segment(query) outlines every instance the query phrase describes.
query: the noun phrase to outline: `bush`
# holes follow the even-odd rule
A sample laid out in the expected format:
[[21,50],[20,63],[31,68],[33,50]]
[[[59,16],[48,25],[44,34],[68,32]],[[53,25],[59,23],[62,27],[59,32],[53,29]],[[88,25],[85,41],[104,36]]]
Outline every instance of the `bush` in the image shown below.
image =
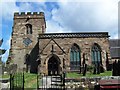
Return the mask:
[[87,67],[87,72],[88,70],[91,74],[94,68],[92,64],[91,67],[89,64]]

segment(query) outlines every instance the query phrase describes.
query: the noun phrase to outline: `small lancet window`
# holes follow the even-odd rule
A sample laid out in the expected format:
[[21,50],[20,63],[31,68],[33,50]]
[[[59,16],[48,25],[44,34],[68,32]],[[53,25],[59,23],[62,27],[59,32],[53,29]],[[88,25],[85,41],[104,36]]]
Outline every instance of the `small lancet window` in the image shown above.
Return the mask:
[[28,34],[32,34],[32,25],[30,24],[26,24],[26,33]]

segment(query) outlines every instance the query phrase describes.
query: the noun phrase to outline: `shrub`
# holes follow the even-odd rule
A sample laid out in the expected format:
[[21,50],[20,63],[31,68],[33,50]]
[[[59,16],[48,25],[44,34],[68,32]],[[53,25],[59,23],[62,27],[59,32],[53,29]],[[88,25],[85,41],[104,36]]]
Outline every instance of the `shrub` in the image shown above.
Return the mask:
[[88,70],[91,74],[94,68],[94,66],[92,65],[90,66],[89,64],[87,67],[87,72]]

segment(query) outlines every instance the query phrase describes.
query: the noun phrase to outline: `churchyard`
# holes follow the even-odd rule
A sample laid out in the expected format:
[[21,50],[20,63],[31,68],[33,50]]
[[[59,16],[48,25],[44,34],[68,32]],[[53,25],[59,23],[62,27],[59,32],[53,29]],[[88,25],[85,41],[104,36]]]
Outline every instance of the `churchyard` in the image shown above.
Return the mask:
[[[87,88],[85,89],[92,88],[92,90],[94,89],[94,85],[97,84],[96,80],[98,80],[103,77],[110,76],[112,76],[112,71],[106,71],[102,73],[98,74],[97,73],[95,74],[91,73],[93,72],[87,71],[85,76],[83,76],[83,73],[71,72],[69,72],[65,73],[65,77],[64,78],[62,74],[62,79],[66,80],[65,81],[64,83],[65,85],[64,87],[62,86],[59,88]],[[15,84],[19,89],[19,85],[21,88],[21,84],[25,83],[24,84],[24,86],[23,86],[25,90],[27,90],[29,87],[31,90],[39,88],[46,88],[55,87],[50,85],[52,83],[52,79],[53,77],[51,76],[41,75],[28,73],[24,72],[24,75],[22,78],[19,74],[21,73],[16,74],[18,75],[13,77],[15,78],[15,77],[17,78],[13,80],[16,80],[12,82],[14,82],[14,86]],[[6,79],[10,79],[7,81],[9,82],[8,87],[9,89],[10,87],[10,81],[11,83],[10,78],[11,78],[10,74],[11,76],[10,72],[6,72],[8,73],[5,73],[1,76],[0,77],[1,78],[4,80]],[[23,78],[24,76],[24,81],[23,82]],[[63,84],[63,81],[60,83]],[[20,75],[23,75],[23,71],[22,74]],[[88,82],[89,81],[91,82]]]

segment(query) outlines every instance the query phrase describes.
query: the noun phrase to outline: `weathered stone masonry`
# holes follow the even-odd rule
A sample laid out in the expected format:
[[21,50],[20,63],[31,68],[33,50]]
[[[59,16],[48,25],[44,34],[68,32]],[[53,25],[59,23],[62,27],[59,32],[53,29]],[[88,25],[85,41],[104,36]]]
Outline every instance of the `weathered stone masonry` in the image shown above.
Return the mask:
[[[110,60],[109,42],[108,35],[108,33],[104,33],[102,34],[104,35],[98,36],[102,33],[76,33],[79,35],[80,34],[80,36],[75,37],[75,35],[76,34],[72,33],[73,34],[72,38],[70,35],[71,35],[70,33],[66,34],[65,33],[60,35],[58,34],[50,34],[48,37],[48,34],[40,35],[39,40],[39,45],[40,49],[39,50],[41,58],[41,69],[42,67],[41,71],[42,73],[46,73],[46,74],[48,73],[47,69],[47,65],[48,61],[51,56],[52,52],[51,54],[52,45],[54,45],[54,52],[55,50],[54,54],[58,56],[60,58],[60,62],[61,62],[60,66],[64,71],[63,66],[63,58],[65,61],[66,71],[70,71],[70,50],[73,44],[75,43],[80,47],[81,53],[81,64],[83,61],[83,53],[86,53],[87,55],[88,61],[87,59],[87,64],[89,65],[93,64],[90,62],[92,61],[91,58],[91,49],[94,43],[96,43],[100,46],[102,50],[101,55],[102,53],[102,62],[105,69],[106,69],[106,51],[108,54]],[[58,47],[61,46],[61,47],[64,51],[64,52]],[[51,37],[56,36],[53,38]],[[105,36],[104,34],[105,34],[107,35]],[[64,35],[66,36],[63,36]]]
[[[53,64],[57,63],[58,64],[54,67],[52,68],[58,68],[52,71],[52,73],[57,73],[53,71],[56,71],[57,70],[58,75],[64,71],[70,71],[70,51],[73,44],[75,44],[79,46],[80,50],[81,64],[83,61],[83,54],[86,54],[87,59],[86,62],[89,66],[90,65],[92,64],[91,51],[92,47],[95,43],[99,45],[101,49],[101,57],[102,63],[105,69],[106,69],[106,53],[108,53],[108,59],[110,60],[109,40],[109,36],[107,32],[95,32],[75,33],[45,33],[46,26],[44,13],[42,12],[39,13],[35,12],[31,13],[31,12],[24,13],[26,12],[23,12],[19,13],[15,13],[14,16],[13,30],[12,35],[11,44],[10,55],[11,59],[11,63],[17,64],[18,67],[18,71],[23,69],[24,68],[28,71],[35,73],[39,72],[40,73],[48,74],[50,66],[51,64],[53,67],[51,60],[53,59],[55,63]],[[28,55],[27,58],[26,60],[26,55]],[[28,30],[33,30],[31,31],[26,31]],[[49,62],[49,66],[48,64]]]
[[[14,13],[14,16],[13,29],[11,43],[11,47],[10,51],[11,55],[11,62],[12,62],[18,65],[18,69],[23,69],[23,66],[25,69],[25,63],[24,65],[25,59],[25,55],[30,53],[31,51],[35,46],[38,41],[37,36],[38,38],[38,34],[46,32],[45,31],[46,26],[44,14],[45,13],[41,12],[40,13],[34,12],[33,14],[30,12],[24,13],[26,12],[16,13],[18,12]],[[28,24],[32,25],[32,34],[27,34],[26,27],[27,23]],[[26,39],[29,38],[31,42],[28,46],[23,43],[25,39]]]

